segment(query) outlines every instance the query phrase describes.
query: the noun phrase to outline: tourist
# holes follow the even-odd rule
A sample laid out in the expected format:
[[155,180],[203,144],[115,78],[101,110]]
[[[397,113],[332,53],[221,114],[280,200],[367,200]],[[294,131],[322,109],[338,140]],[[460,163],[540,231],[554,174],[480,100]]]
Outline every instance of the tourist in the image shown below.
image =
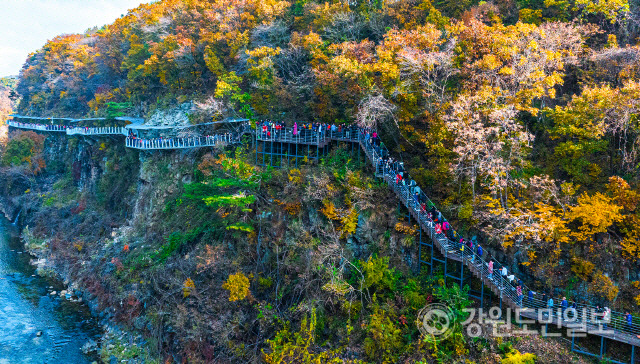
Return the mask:
[[607,324],[610,322],[611,318],[611,312],[609,308],[608,307],[604,307],[603,316],[602,315],[603,321],[603,328],[605,329],[607,328]]
[[522,306],[522,299],[523,295],[521,286],[519,284],[516,288],[516,292],[518,300],[518,305],[521,306]]
[[437,235],[442,235],[443,233],[442,225],[441,223],[437,223],[436,225],[435,223],[435,231]]
[[504,283],[503,283],[506,278],[508,273],[507,274],[507,269],[504,265],[501,270],[501,275],[503,279],[501,280],[500,281],[500,288],[501,290],[504,289]]
[[490,260],[488,264],[488,277],[491,281],[493,278],[493,264],[494,266],[493,260]]
[[561,303],[561,312],[563,320],[564,318],[564,314],[566,310],[568,307],[568,303],[565,296],[564,298],[563,296]]
[[594,321],[596,324],[599,323],[602,316],[603,311],[601,307],[598,305],[596,305],[595,312],[593,312],[593,317]]
[[448,233],[450,229],[451,228],[449,223],[445,220],[442,223],[442,229],[445,236],[448,236]]
[[420,196],[418,192],[416,191],[414,194],[414,202],[416,207],[416,211],[419,211],[420,203]]
[[625,317],[627,329],[631,332],[633,332],[633,316],[628,312],[626,312]]

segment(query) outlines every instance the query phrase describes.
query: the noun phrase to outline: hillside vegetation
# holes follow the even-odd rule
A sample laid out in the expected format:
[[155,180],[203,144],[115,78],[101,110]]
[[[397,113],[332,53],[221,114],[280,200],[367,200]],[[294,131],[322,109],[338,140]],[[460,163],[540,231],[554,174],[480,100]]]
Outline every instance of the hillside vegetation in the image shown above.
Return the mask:
[[[38,115],[107,115],[117,104],[143,116],[192,101],[189,117],[192,124],[231,117],[358,124],[377,128],[393,153],[403,159],[410,173],[465,236],[477,235],[484,246],[534,289],[604,304],[621,311],[639,312],[640,298],[640,64],[638,4],[619,0],[519,1],[486,2],[437,0],[357,1],[164,0],[138,7],[108,26],[81,34],[57,36],[27,58],[19,77],[20,113]],[[419,340],[412,321],[418,308],[430,301],[465,297],[440,285],[437,277],[419,279],[410,272],[415,258],[415,231],[392,213],[394,202],[352,159],[338,151],[319,166],[279,171],[251,167],[247,149],[186,156],[186,160],[170,160],[169,156],[140,157],[139,166],[131,152],[114,153],[110,143],[86,147],[97,165],[102,157],[109,159],[96,175],[105,174],[84,192],[77,192],[83,160],[52,162],[37,137],[24,133],[4,147],[3,165],[24,168],[34,175],[58,165],[59,183],[42,191],[57,199],[31,203],[42,207],[36,236],[47,237],[47,223],[71,214],[77,219],[97,219],[106,229],[81,241],[62,232],[56,238],[59,257],[87,260],[106,273],[101,280],[89,280],[89,265],[72,271],[102,298],[104,307],[120,302],[115,317],[131,326],[139,315],[153,323],[140,329],[157,340],[154,353],[178,353],[193,360],[264,360],[271,362],[337,358],[374,361],[461,360],[467,356],[486,361],[500,343],[484,341],[471,349],[461,333],[437,348]],[[129,213],[134,216],[129,230],[108,237],[106,226],[123,226]],[[374,226],[375,233],[363,233],[363,226]],[[98,190],[97,200],[82,193]],[[122,195],[134,200],[120,206]],[[117,177],[123,170],[131,180]]]
[[639,68],[640,53],[636,45],[637,13],[624,1],[515,2],[487,3],[405,0],[384,2],[230,1],[160,1],[134,9],[112,24],[80,35],[61,35],[27,58],[20,76],[21,112],[39,114],[103,114],[109,103],[130,103],[141,113],[195,99],[198,116],[218,118],[237,115],[264,118],[376,125],[411,165],[413,174],[468,227],[480,228],[488,240],[525,253],[519,260],[550,285],[559,286],[577,278],[589,282],[589,292],[614,301],[619,290],[611,280],[624,282],[640,256],[640,219],[638,215],[639,137],[638,108],[640,97]]

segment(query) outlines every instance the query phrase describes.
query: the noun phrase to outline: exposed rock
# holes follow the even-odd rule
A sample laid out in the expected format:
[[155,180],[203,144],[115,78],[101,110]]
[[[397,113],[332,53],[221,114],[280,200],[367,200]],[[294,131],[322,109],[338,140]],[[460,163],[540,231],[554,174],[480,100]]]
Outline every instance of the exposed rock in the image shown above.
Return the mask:
[[81,349],[84,354],[88,354],[94,352],[96,352],[98,349],[98,344],[93,340],[89,340],[83,345]]
[[163,126],[182,126],[190,124],[188,114],[194,111],[193,103],[184,103],[177,107],[172,109],[166,110],[157,110],[154,112],[146,123],[146,125]]

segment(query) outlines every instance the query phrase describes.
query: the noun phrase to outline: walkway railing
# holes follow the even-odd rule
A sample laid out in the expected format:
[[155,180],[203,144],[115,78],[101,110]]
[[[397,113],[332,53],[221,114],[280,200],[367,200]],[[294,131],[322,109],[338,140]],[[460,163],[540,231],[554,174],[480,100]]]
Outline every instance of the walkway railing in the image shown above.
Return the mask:
[[64,132],[68,135],[125,135],[125,128],[121,127],[81,127],[65,125],[50,124],[24,123],[11,120],[6,122],[9,126],[22,129],[43,131],[60,132]]
[[23,123],[10,120],[11,121],[7,121],[7,125],[17,128],[31,130],[45,131],[60,132],[65,132],[71,127],[67,125],[47,124]]
[[126,147],[137,149],[146,150],[180,149],[207,147],[230,144],[237,143],[240,141],[240,135],[228,134],[216,134],[216,135],[193,137],[162,138],[144,139],[129,137],[126,140]]
[[67,135],[127,135],[125,127],[74,127],[66,129]]

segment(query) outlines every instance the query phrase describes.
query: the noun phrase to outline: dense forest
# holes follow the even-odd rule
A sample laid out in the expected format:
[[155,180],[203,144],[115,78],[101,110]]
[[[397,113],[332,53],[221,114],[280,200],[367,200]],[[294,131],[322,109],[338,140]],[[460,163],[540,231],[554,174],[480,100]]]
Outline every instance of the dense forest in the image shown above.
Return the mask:
[[[490,2],[437,0],[357,1],[166,0],[140,6],[109,25],[80,34],[57,36],[27,58],[18,79],[19,113],[41,116],[105,116],[113,105],[127,105],[129,113],[145,116],[188,103],[191,123],[238,117],[360,125],[378,128],[384,141],[462,233],[475,236],[537,290],[589,300],[624,311],[640,312],[640,91],[639,4],[618,0],[527,0]],[[111,259],[116,269],[110,284],[90,282],[132,304],[119,313],[121,321],[130,323],[142,312],[169,310],[177,316],[154,323],[161,328],[170,319],[171,329],[157,345],[155,353],[179,352],[190,360],[265,360],[269,362],[337,359],[381,361],[456,360],[471,354],[490,362],[481,349],[470,349],[461,334],[437,348],[416,340],[418,333],[405,324],[425,302],[435,298],[468,306],[461,292],[437,286],[437,278],[416,278],[408,268],[392,268],[412,246],[416,230],[398,223],[385,189],[362,173],[360,166],[337,151],[315,171],[307,167],[285,171],[262,170],[248,164],[250,158],[242,148],[225,155],[198,155],[186,169],[195,172],[193,179],[176,185],[160,179],[165,196],[150,192],[145,198],[158,199],[164,206],[149,216],[150,226],[135,225],[140,241],[155,242],[158,249]],[[98,188],[102,208],[120,222],[124,211],[149,213],[150,206],[114,206],[116,185],[133,194],[132,181],[117,181],[117,170],[149,176],[178,161],[142,159],[138,170],[129,151],[118,157],[101,147],[94,154],[115,159]],[[131,282],[163,281],[149,290],[176,288],[182,297],[164,296],[157,301],[131,293]],[[361,233],[363,218],[393,228],[370,235]],[[266,211],[273,208],[275,219],[268,238],[260,238]],[[354,235],[375,240],[378,248],[353,248]],[[205,320],[220,315],[237,325]],[[243,306],[233,315],[226,299]],[[114,288],[116,281],[129,282],[125,292]],[[172,280],[161,275],[159,265],[175,276]],[[219,230],[233,231],[233,237],[221,236]],[[66,202],[79,199],[65,194]]]

